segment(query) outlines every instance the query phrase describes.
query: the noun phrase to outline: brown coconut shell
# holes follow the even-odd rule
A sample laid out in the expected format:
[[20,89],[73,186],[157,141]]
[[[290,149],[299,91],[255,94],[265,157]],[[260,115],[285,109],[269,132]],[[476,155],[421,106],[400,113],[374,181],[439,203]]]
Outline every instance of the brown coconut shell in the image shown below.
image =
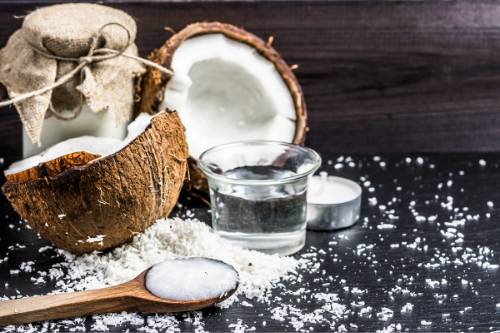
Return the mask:
[[[151,123],[146,130],[120,151],[99,159],[95,158],[81,166],[83,159],[75,159],[75,153],[67,155],[24,172],[28,180],[23,180],[21,173],[11,176],[2,187],[4,193],[15,209],[31,228],[45,239],[59,247],[77,253],[84,253],[96,250],[103,250],[130,241],[134,235],[142,232],[158,219],[167,217],[177,201],[187,169],[188,151],[185,136],[185,129],[176,112],[165,112],[152,119]],[[46,172],[35,177],[32,169],[41,170],[51,170],[52,174]],[[94,238],[99,235],[105,235],[101,241],[88,242],[88,238]],[[59,167],[62,171],[58,173],[51,166]],[[76,166],[70,166],[74,161]]]
[[[302,145],[304,144],[307,130],[307,112],[302,90],[295,76],[290,68],[272,46],[254,35],[233,25],[216,22],[202,22],[189,25],[173,36],[159,49],[154,51],[148,59],[166,68],[171,69],[173,57],[176,51],[184,41],[192,37],[207,34],[220,33],[229,38],[253,47],[259,54],[273,63],[288,87],[293,98],[297,116],[295,136],[292,143]],[[137,82],[135,93],[138,101],[135,105],[134,114],[138,114],[144,112],[150,114],[157,113],[164,97],[166,87],[170,79],[169,75],[149,66],[144,76]],[[208,184],[205,176],[196,165],[196,158],[189,156],[189,176],[186,180],[184,187],[189,191],[195,190],[208,193]]]

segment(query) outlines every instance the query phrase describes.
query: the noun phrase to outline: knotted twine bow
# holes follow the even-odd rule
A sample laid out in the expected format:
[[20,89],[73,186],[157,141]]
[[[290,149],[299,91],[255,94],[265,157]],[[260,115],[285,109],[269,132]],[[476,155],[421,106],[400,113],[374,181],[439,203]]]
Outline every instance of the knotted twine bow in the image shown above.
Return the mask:
[[[136,60],[150,66],[154,67],[171,76],[174,76],[174,72],[145,59],[126,53],[125,50],[132,44],[130,32],[128,28],[121,24],[116,22],[112,22],[104,25],[98,30],[92,39],[92,42],[87,56],[78,58],[64,57],[48,54],[33,47],[30,47],[38,53],[48,58],[57,60],[78,62],[78,66],[54,83],[44,88],[28,93],[20,95],[14,98],[0,103],[0,107],[4,107],[31,97],[38,96],[54,89],[64,84],[80,71],[81,80],[82,82],[84,73],[82,69],[92,63],[110,59],[120,56],[128,57]],[[120,51],[104,48],[96,49],[102,30],[109,25],[117,25],[123,28],[127,33],[127,38],[128,38],[126,46]],[[72,117],[64,117],[53,108],[52,103],[49,104],[49,110],[59,119],[65,121],[69,121],[78,117],[82,110],[83,104],[83,94],[80,92],[80,101],[78,110]]]

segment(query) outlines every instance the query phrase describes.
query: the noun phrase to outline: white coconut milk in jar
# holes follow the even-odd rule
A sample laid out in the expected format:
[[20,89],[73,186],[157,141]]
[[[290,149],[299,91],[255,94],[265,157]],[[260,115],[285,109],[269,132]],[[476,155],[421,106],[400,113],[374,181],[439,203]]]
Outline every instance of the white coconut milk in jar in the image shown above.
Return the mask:
[[8,93],[10,100],[0,102],[2,106],[15,105],[23,124],[23,158],[30,157],[58,143],[73,138],[84,136],[103,137],[125,139],[128,123],[131,119],[134,106],[134,81],[146,71],[143,64],[148,62],[138,57],[138,51],[135,42],[137,28],[134,19],[123,11],[95,4],[60,4],[35,10],[25,17],[21,28],[10,37],[6,46],[0,50],[0,84]]
[[267,141],[246,141],[237,143],[224,144],[208,150],[199,157],[198,166],[206,175],[209,183],[212,215],[212,227],[217,234],[244,248],[256,250],[269,254],[290,255],[300,250],[305,245],[307,206],[306,194],[309,177],[321,166],[321,157],[311,149],[281,142]]
[[[96,113],[92,112],[87,104],[83,104],[81,113],[76,119],[69,121],[60,120],[53,116],[43,121],[42,130],[40,141],[40,147],[37,143],[33,143],[28,135],[27,131],[23,127],[23,158],[31,157],[56,144],[71,138],[83,136],[108,137],[115,138],[123,141],[127,134],[127,126],[131,121],[127,121],[119,126],[115,124],[111,113],[106,110]],[[77,110],[71,112],[59,112],[63,117],[71,117]],[[130,109],[130,118],[132,118],[132,109]]]

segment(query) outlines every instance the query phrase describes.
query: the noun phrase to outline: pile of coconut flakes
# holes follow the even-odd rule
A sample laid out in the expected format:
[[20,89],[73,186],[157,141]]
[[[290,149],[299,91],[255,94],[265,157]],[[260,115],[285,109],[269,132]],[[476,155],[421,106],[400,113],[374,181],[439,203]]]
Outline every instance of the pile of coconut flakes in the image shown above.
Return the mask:
[[[160,220],[141,235],[136,235],[132,242],[123,245],[106,254],[97,252],[81,255],[75,255],[63,250],[58,250],[65,258],[68,263],[68,281],[61,281],[60,285],[63,292],[102,288],[123,283],[133,279],[146,269],[161,261],[183,257],[205,257],[219,260],[231,265],[238,271],[240,279],[240,285],[236,294],[218,305],[223,308],[228,307],[237,299],[237,295],[243,294],[250,298],[259,297],[267,289],[271,289],[284,275],[295,272],[298,262],[290,257],[282,257],[266,255],[256,251],[250,251],[236,246],[215,234],[209,226],[199,221],[193,219],[183,220],[178,218]],[[51,271],[51,275],[58,275],[63,272]]]
[[[281,257],[243,249],[218,236],[208,225],[195,219],[172,218],[159,220],[142,234],[135,236],[132,242],[122,245],[107,253],[95,252],[88,254],[76,255],[62,249],[55,249],[58,255],[64,257],[65,261],[53,265],[48,272],[38,272],[41,278],[33,280],[34,284],[45,283],[45,279],[56,280],[57,289],[50,294],[63,293],[103,288],[123,283],[132,279],[151,266],[164,260],[182,257],[205,257],[220,260],[233,266],[239,273],[240,283],[237,292],[225,301],[215,305],[221,308],[226,308],[239,301],[240,305],[252,307],[250,303],[239,298],[243,297],[277,307],[271,309],[272,320],[285,321],[285,315],[295,329],[300,330],[308,322],[324,322],[331,326],[335,326],[335,318],[340,318],[346,307],[337,303],[337,294],[321,294],[315,295],[326,302],[325,306],[308,315],[291,305],[281,304],[280,299],[273,296],[272,289],[280,289],[283,294],[292,293],[300,297],[304,290],[300,288],[295,294],[286,288],[282,281],[301,284],[302,276],[299,271],[315,272],[319,274],[317,258],[303,258],[299,260],[289,257]],[[126,324],[136,326],[138,331],[153,332],[170,332],[179,331],[179,317],[172,314],[155,314],[148,316],[146,320],[139,313],[125,312],[94,315],[91,331],[106,331],[111,326]],[[32,324],[4,327],[5,332],[42,332],[63,330],[76,331],[86,331],[85,318],[78,317],[64,320],[45,322],[41,326]],[[204,332],[203,314],[200,310],[182,314],[183,321],[191,322],[197,332]],[[235,323],[228,323],[228,327],[234,332],[253,331],[256,327],[250,327],[239,320]],[[40,252],[45,252],[53,247],[48,246],[40,248]],[[28,262],[22,270],[32,267],[33,262]],[[325,318],[322,313],[329,313],[332,320]],[[18,270],[10,274],[20,274]],[[5,296],[2,300],[10,299]]]

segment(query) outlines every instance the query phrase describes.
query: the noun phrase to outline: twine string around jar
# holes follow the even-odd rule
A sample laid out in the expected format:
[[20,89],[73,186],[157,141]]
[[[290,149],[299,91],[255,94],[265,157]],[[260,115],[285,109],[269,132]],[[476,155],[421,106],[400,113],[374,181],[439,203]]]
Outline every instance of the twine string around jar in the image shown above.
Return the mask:
[[[83,68],[93,63],[114,58],[120,56],[124,56],[141,62],[146,65],[153,67],[171,76],[174,76],[174,72],[145,59],[124,52],[132,43],[129,29],[117,22],[112,22],[104,25],[98,30],[94,36],[87,56],[78,58],[64,57],[48,54],[33,47],[31,47],[34,51],[50,59],[78,62],[78,65],[70,72],[61,77],[58,81],[48,86],[38,90],[23,94],[6,101],[0,102],[0,107],[4,107],[29,98],[41,95],[58,87],[66,83],[79,72],[81,81],[83,83],[84,75]],[[117,25],[123,28],[127,33],[128,40],[126,46],[120,51],[104,48],[96,49],[102,30],[106,27],[112,25]],[[76,113],[70,117],[64,117],[53,108],[52,103],[49,103],[49,110],[59,119],[65,121],[69,121],[78,117],[82,110],[84,94],[80,93],[80,100],[79,107]]]

